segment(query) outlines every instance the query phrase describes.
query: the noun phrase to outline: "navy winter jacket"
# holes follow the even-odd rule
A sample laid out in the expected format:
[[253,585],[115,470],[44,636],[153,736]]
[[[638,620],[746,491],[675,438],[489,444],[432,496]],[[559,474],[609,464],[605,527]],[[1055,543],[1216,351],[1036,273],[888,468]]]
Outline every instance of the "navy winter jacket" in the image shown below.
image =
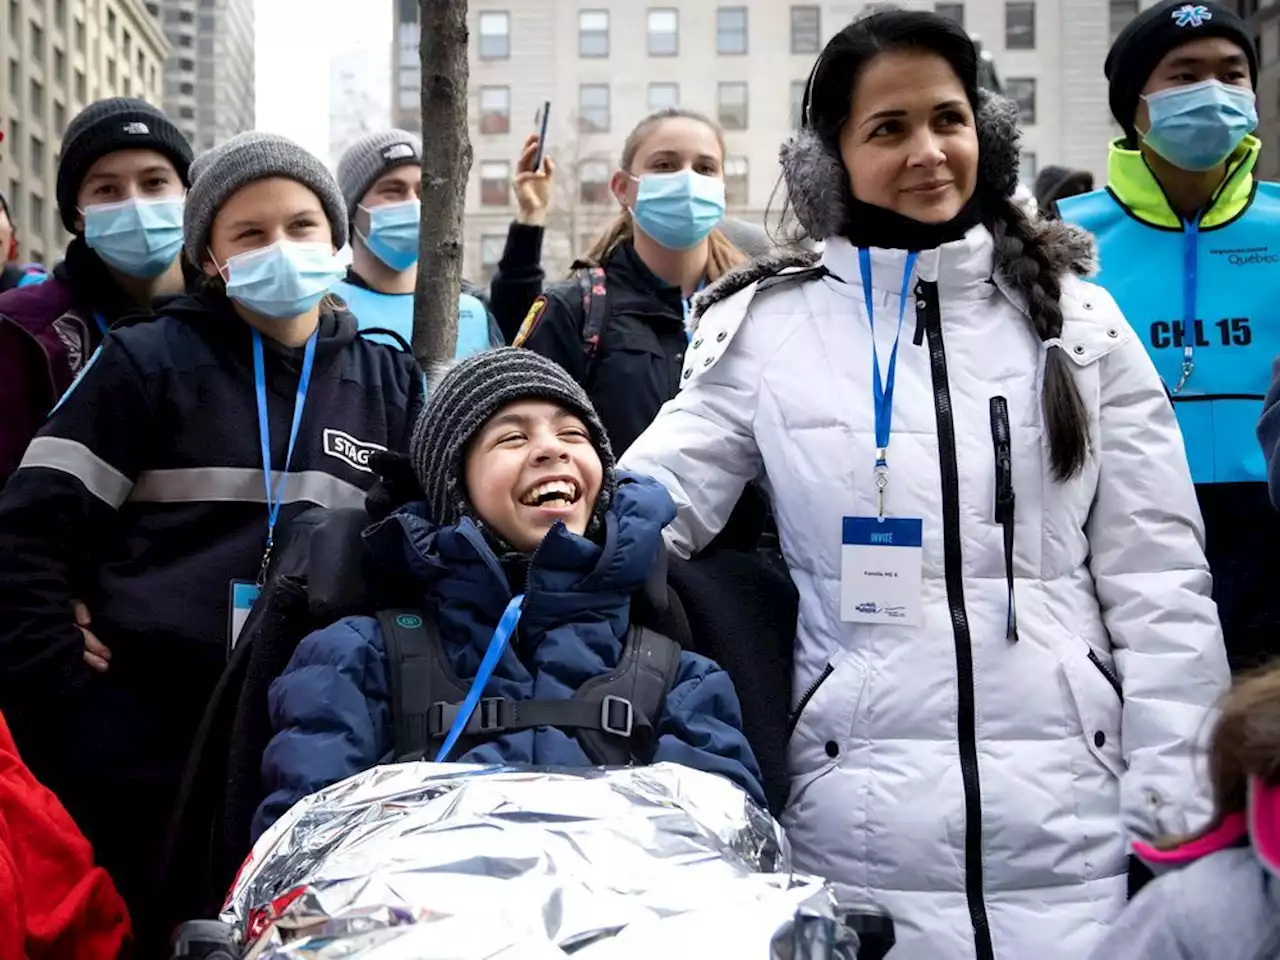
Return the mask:
[[[517,632],[501,657],[483,695],[516,699],[568,699],[586,680],[616,668],[629,624],[630,596],[643,585],[660,548],[662,528],[674,518],[674,506],[663,487],[646,477],[624,475],[608,514],[603,545],[575,535],[558,523],[547,535],[527,566],[525,600]],[[269,710],[275,734],[264,755],[263,774],[269,794],[255,817],[254,840],[301,797],[393,757],[387,655],[379,624],[370,617],[348,617],[305,638],[269,692]],[[424,614],[435,618],[451,666],[461,680],[474,678],[493,632],[513,593],[504,567],[472,520],[441,528],[422,517],[422,503],[407,506],[365,534],[372,562],[403,574],[406,569],[425,587]],[[763,806],[764,800],[757,763],[742,730],[740,707],[730,677],[709,659],[683,652],[679,672],[657,723],[656,762],[671,761],[727,776]],[[575,738],[559,729],[542,727],[503,735],[453,759],[462,762],[580,767],[592,765]]]

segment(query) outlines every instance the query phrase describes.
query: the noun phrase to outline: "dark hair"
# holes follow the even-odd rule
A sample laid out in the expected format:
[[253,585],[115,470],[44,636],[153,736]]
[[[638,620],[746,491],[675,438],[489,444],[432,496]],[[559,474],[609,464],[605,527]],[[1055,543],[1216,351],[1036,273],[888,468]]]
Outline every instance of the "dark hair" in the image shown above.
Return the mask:
[[[851,112],[854,85],[861,71],[880,53],[905,50],[933,53],[947,61],[958,78],[976,117],[980,114],[977,50],[966,32],[953,21],[929,12],[893,9],[881,10],[854,21],[830,39],[811,71],[802,105],[803,128],[817,137],[827,152],[840,160],[840,133]],[[1029,293],[1027,306],[1031,325],[1042,341],[1058,338],[1062,334],[1061,278],[1038,239],[1038,229],[1009,198],[1000,179],[986,176],[981,155],[998,147],[979,121],[980,166],[977,187],[984,222],[994,237],[998,268]],[[1043,408],[1050,441],[1050,461],[1057,479],[1067,480],[1081,471],[1089,452],[1087,415],[1062,349],[1047,350],[1043,386]],[[846,170],[842,186],[846,206],[854,202]],[[780,226],[794,216],[787,198],[778,221]],[[802,231],[788,238],[792,241],[805,239]]]

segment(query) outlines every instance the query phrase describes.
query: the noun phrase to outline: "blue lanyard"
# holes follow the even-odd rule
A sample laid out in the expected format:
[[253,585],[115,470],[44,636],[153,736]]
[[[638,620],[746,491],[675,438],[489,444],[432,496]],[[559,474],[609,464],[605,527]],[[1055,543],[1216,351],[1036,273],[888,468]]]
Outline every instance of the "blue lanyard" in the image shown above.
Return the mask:
[[1198,275],[1198,242],[1199,224],[1198,220],[1189,220],[1184,222],[1183,269],[1183,306],[1185,343],[1179,379],[1171,392],[1176,395],[1184,389],[1195,368],[1194,349],[1192,345],[1194,339]]
[[892,411],[896,377],[896,364],[910,281],[918,253],[908,252],[903,273],[898,323],[888,367],[887,377],[882,381],[874,328],[874,309],[870,249],[859,248],[860,269],[866,309],[872,333],[873,371],[873,392],[875,423],[876,461],[876,477],[879,517],[884,516],[884,492],[888,482],[887,452],[891,431]]
[[101,333],[104,338],[109,333],[110,326],[100,313],[94,312],[94,318]]
[[[693,332],[689,326],[691,316],[693,308],[693,302],[694,296],[686,298],[682,298],[682,304],[687,338],[690,342],[693,337]],[[695,293],[700,292],[706,287],[705,275],[699,282],[698,286]]]
[[521,594],[514,597],[508,604],[492,636],[476,676],[443,744],[435,757],[435,762],[444,762],[467,725],[496,666],[519,620],[525,596]]
[[295,401],[285,463],[279,480],[273,488],[270,431],[266,391],[264,352],[261,335],[255,328],[252,332],[255,385],[261,449],[268,514],[266,546],[257,584],[263,586],[273,543],[274,531],[282,504],[285,485],[304,410],[314,363],[318,331],[313,332],[306,344]]

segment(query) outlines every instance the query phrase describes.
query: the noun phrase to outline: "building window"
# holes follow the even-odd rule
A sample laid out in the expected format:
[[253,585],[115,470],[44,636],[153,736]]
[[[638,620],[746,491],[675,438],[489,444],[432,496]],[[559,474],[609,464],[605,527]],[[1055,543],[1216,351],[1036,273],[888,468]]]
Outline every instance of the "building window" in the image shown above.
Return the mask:
[[509,184],[510,178],[509,165],[508,161],[483,161],[480,166],[480,178],[481,204],[485,206],[509,206]]
[[127,29],[123,31],[123,43],[122,41],[124,59],[127,60],[132,56],[132,49],[133,45],[132,40],[132,36]]
[[963,28],[965,23],[965,11],[963,2],[937,2],[935,5],[935,12],[940,16],[953,21],[958,25]]
[[30,107],[33,117],[38,120],[43,120],[44,116],[44,90],[43,85],[33,79],[30,82]]
[[44,202],[42,197],[32,192],[30,195],[31,212],[30,217],[31,221],[34,226],[36,231],[43,234],[44,230]]
[[65,30],[67,9],[66,0],[54,0],[54,18],[56,23],[59,28]]
[[74,73],[74,95],[78,104],[82,106],[86,104],[87,100],[87,86],[85,73],[77,69]]
[[1113,41],[1125,26],[1139,13],[1139,0],[1109,0],[1109,18],[1110,36]]
[[55,100],[53,106],[53,127],[59,134],[66,128],[66,109],[63,103]]
[[19,61],[10,58],[8,68],[8,86],[12,96],[16,99],[20,94],[21,78]]
[[9,35],[15,38],[19,36],[21,16],[18,0],[9,0],[8,15]]
[[1011,50],[1030,50],[1035,48],[1035,3],[1022,0],[1007,0],[1005,7],[1005,47]]
[[33,60],[37,63],[44,63],[44,33],[41,27],[33,22],[30,25],[30,39],[31,53]]
[[124,77],[122,81],[122,95],[125,97],[132,97],[132,82],[130,77]]
[[136,61],[136,69],[138,80],[141,83],[146,74],[145,71],[145,57],[143,51],[139,48]]
[[608,57],[610,52],[609,37],[609,12],[605,11],[584,10],[579,12],[579,53],[581,57]]
[[45,170],[45,150],[43,141],[32,135],[30,142],[30,161],[31,171],[38,177],[43,177]]
[[109,38],[114,41],[116,37],[117,21],[117,17],[114,10],[109,9],[107,20],[107,33]]
[[193,46],[194,38],[190,35],[185,34],[177,36],[177,44],[179,47],[190,48]]
[[85,23],[81,20],[77,19],[74,24],[75,44],[76,50],[81,54],[85,53],[86,47],[86,30]]
[[647,17],[648,56],[677,56],[679,47],[678,36],[678,12],[673,9],[649,9]]
[[1019,174],[1019,179],[1023,184],[1029,188],[1033,187],[1038,172],[1037,167],[1037,156],[1035,152],[1029,151],[1022,151],[1020,155]]
[[748,87],[746,83],[736,82],[718,84],[718,118],[721,126],[726,130],[746,130],[748,125]]
[[721,7],[717,9],[716,26],[717,53],[723,55],[745,55],[748,51],[748,15],[746,7]]
[[791,82],[790,90],[791,114],[791,125],[793,129],[798,130],[803,126],[804,119],[803,114],[803,103],[807,85],[807,80],[796,80]]
[[726,205],[732,207],[742,207],[748,205],[749,187],[749,168],[748,159],[744,157],[726,157],[724,164],[724,170],[726,201]]
[[1270,65],[1280,58],[1280,23],[1273,21],[1262,29],[1260,38],[1261,60],[1264,65]]
[[195,60],[188,58],[182,58],[178,60],[178,69],[185,72],[190,72],[195,70]]
[[195,88],[193,83],[189,82],[182,82],[178,84],[178,91],[180,95],[189,96],[195,96]]
[[184,106],[179,108],[178,114],[180,119],[189,120],[195,120],[195,108],[188,106]]
[[508,12],[503,11],[483,12],[479,15],[479,55],[481,59],[507,59],[510,55],[510,20]]
[[6,198],[12,215],[15,220],[21,216],[21,204],[22,194],[19,182],[15,179],[9,180],[9,189]]
[[607,85],[597,84],[584,84],[579,87],[579,115],[578,130],[583,133],[604,133],[610,131],[610,90]]
[[507,134],[510,129],[510,87],[481,87],[479,95],[480,117],[480,133],[485,134]]
[[588,160],[581,163],[579,167],[580,201],[587,204],[607,204],[611,198],[609,183],[611,172],[609,162],[601,160]]
[[491,281],[496,272],[505,248],[506,234],[481,236],[481,252],[482,282],[487,283]]
[[108,85],[113,92],[117,83],[117,65],[114,59],[109,58],[107,62],[107,73]]
[[816,5],[805,5],[803,6],[792,6],[790,12],[791,38],[791,53],[796,54],[817,54],[821,46],[821,14],[820,7]]
[[66,57],[62,50],[55,47],[53,52],[54,74],[55,80],[61,84],[65,84],[66,80]]
[[651,114],[659,111],[679,107],[679,85],[675,83],[662,82],[648,84],[648,109]]
[[1024,126],[1034,125],[1036,121],[1036,82],[1034,78],[1010,77],[1006,79],[1006,95],[1016,103],[1018,110],[1020,124]]

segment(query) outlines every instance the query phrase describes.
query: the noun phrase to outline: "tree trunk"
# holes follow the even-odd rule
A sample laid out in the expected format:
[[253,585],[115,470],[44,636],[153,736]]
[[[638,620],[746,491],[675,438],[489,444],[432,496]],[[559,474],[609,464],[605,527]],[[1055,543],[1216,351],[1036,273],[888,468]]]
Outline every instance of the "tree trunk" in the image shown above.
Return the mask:
[[421,36],[422,116],[424,136],[420,254],[414,313],[413,350],[424,370],[428,364],[452,359],[455,353],[463,251],[463,212],[472,156],[467,120],[468,54],[467,0],[419,0]]

